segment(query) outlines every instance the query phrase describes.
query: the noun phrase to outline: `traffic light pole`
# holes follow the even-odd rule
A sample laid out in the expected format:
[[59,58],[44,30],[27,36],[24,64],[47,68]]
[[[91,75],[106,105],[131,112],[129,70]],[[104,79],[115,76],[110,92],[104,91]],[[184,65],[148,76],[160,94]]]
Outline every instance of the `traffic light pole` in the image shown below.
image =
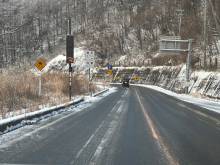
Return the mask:
[[72,98],[72,70],[71,63],[69,63],[69,98],[70,102]]
[[[70,60],[68,63],[69,65],[69,99],[71,102],[72,98],[72,73],[73,71]],[[68,35],[71,35],[71,18],[69,18],[68,21]],[[69,56],[68,54],[67,57]]]

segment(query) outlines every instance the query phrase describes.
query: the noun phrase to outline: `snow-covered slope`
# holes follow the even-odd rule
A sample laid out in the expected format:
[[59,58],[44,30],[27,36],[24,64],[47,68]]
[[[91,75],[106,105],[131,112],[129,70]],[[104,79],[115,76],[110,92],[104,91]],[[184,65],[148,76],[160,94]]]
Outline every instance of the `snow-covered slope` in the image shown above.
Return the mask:
[[[66,64],[66,56],[61,54],[62,55],[59,55],[50,61],[49,61],[47,65],[43,70],[44,74],[46,72],[63,71],[68,71],[68,64]],[[75,48],[74,51],[74,57],[75,63],[73,64],[74,68],[74,70],[79,72],[84,71],[88,69],[85,60],[84,55],[86,51],[86,49],[82,48]]]

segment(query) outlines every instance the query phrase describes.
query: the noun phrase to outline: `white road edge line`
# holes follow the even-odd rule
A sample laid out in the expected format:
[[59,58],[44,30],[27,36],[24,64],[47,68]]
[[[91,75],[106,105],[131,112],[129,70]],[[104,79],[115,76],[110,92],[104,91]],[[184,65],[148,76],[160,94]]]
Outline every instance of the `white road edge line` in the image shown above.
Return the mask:
[[[91,141],[92,141],[95,136],[99,131],[102,127],[104,125],[105,121],[102,121],[102,123],[100,125],[90,137],[80,150],[78,152],[75,158],[70,164],[74,164],[75,160],[77,160],[83,152],[87,147]],[[112,109],[108,115],[109,116],[112,112],[116,111],[116,107],[121,104],[122,100],[121,102],[121,99],[117,101],[117,102]],[[121,98],[125,97],[128,93],[128,90],[126,90],[122,96],[121,97]],[[121,105],[120,107],[117,109],[120,109]],[[108,133],[108,130],[107,131]],[[105,138],[105,135],[104,136]]]
[[[96,165],[104,148],[105,148],[106,144],[111,136],[112,136],[116,129],[118,124],[118,120],[112,120],[109,127],[103,137],[94,154],[91,159],[91,161],[89,165]],[[112,112],[114,112],[114,110],[117,114],[122,113],[123,110],[126,110],[125,106],[123,101],[120,100],[120,105],[117,109],[113,108]],[[127,89],[123,95],[122,94],[122,98],[123,98],[127,95],[129,91]]]
[[[76,159],[78,159],[82,153],[92,140],[95,136],[96,134],[101,128],[104,124],[104,120],[100,125],[90,137],[80,150],[78,152],[76,156]],[[72,164],[74,164],[74,162],[69,163]]]
[[[104,148],[106,147],[106,144],[111,136],[112,136],[115,131],[117,127],[117,121],[113,120],[113,122],[112,120],[108,129],[104,135],[94,154],[91,159],[91,161],[89,165],[96,165]],[[123,108],[124,108],[124,104],[121,104],[119,108],[117,109],[116,113],[121,112],[122,112]]]
[[195,110],[181,103],[176,103],[183,108],[184,108],[191,112],[203,117],[213,121],[214,122],[218,125],[220,122],[219,120],[204,113],[200,111]]
[[[93,139],[95,136],[99,131],[102,127],[104,125],[105,121],[102,121],[102,123],[100,125],[90,137],[87,141],[78,152],[75,158],[70,164],[74,164],[74,161],[78,159],[82,153]],[[119,100],[112,109],[110,113],[114,111],[116,108],[121,102],[121,100]]]

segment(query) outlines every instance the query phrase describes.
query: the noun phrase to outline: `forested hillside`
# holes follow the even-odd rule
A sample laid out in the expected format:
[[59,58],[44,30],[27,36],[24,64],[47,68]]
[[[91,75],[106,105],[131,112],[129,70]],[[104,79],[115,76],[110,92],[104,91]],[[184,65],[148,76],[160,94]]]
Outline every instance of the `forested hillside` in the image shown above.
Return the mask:
[[[140,55],[149,56],[158,50],[158,40],[160,35],[180,35],[183,39],[194,38],[194,47],[202,52],[204,49],[204,43],[207,43],[209,55],[213,55],[218,54],[218,44],[220,28],[220,9],[220,1],[216,0],[123,0],[0,0],[0,67],[5,67],[14,64],[20,64],[29,62],[36,58],[38,55],[53,52],[56,47],[65,43],[65,36],[67,32],[67,20],[70,16],[72,20],[72,30],[76,38],[76,45],[79,46],[83,45],[96,51],[102,59],[116,60],[120,55]],[[207,13],[206,20],[204,14]]]

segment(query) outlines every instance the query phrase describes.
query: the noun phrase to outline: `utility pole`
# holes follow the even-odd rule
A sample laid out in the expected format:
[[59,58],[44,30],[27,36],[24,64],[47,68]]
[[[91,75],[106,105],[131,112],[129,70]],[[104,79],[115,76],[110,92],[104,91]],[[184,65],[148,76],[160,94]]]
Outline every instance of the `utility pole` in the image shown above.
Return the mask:
[[[69,100],[71,100],[72,96],[72,69],[71,62],[68,62],[69,66]],[[68,21],[68,35],[71,36],[71,18],[69,18]]]
[[193,40],[191,39],[189,39],[188,48],[187,65],[186,63],[186,80],[188,84],[190,81],[191,64],[192,56],[192,44]]
[[188,53],[186,67],[186,77],[187,87],[186,92],[187,94],[191,91],[189,91],[190,80],[191,68],[192,54],[192,44],[193,40],[191,39],[189,39],[188,48]]
[[204,0],[204,29],[203,27],[204,31],[204,68],[206,71],[207,67],[207,0]]
[[184,10],[182,9],[180,9],[176,11],[179,19],[179,27],[178,28],[179,36],[181,36],[181,30],[182,22],[182,18],[184,14],[183,15]]
[[[71,102],[72,92],[72,69],[70,61],[69,63],[69,99]],[[70,5],[69,7],[70,3],[69,5],[69,0],[68,1],[68,9],[67,7],[68,11],[68,34],[70,37],[71,33],[71,24],[70,11],[69,12],[70,8],[69,10]]]

